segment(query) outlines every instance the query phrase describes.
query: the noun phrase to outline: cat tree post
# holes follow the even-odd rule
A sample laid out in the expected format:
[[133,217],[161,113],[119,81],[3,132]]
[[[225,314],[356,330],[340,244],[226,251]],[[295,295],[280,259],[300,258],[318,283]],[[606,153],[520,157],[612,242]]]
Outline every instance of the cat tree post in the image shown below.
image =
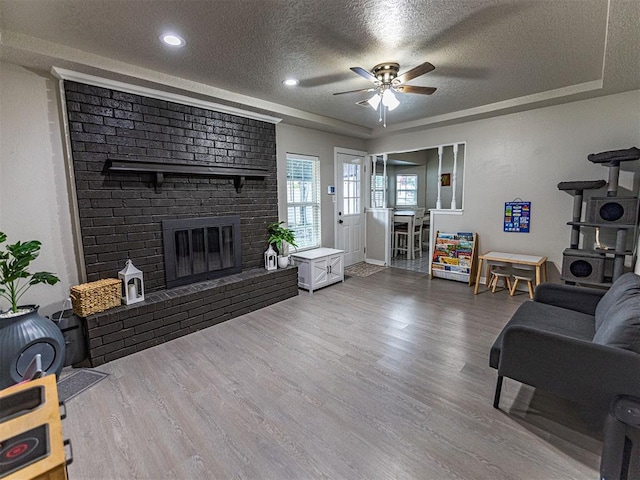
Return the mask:
[[607,197],[613,197],[617,196],[619,180],[620,163],[626,161],[636,161],[640,159],[640,150],[636,147],[632,147],[628,149],[602,152],[595,154],[589,154],[587,157],[589,161],[595,164],[599,164],[609,167],[609,176],[607,192]]
[[[560,190],[566,191],[574,196],[572,223],[581,221],[582,212],[583,194],[584,190],[598,189],[607,184],[604,180],[597,180],[595,181],[577,181],[561,182],[556,186]],[[572,228],[570,246],[571,249],[577,249],[579,244],[580,226],[573,224]]]

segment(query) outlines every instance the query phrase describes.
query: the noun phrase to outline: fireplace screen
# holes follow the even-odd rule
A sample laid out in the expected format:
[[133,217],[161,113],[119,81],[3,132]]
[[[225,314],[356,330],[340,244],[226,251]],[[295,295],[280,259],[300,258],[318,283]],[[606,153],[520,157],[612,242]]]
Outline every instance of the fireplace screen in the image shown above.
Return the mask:
[[167,288],[169,288],[241,272],[240,218],[236,216],[229,217],[213,217],[162,221],[163,233],[165,267]]

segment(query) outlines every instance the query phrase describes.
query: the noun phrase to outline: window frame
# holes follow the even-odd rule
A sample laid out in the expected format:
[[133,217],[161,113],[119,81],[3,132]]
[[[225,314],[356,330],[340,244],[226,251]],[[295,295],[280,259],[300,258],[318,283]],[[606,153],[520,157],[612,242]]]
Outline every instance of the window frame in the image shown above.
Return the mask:
[[[285,159],[286,171],[285,175],[286,197],[287,226],[295,232],[296,236],[297,250],[301,251],[321,247],[321,235],[322,231],[321,226],[321,200],[320,161],[319,157],[301,154],[287,153]],[[296,178],[290,179],[294,172],[290,170],[292,161],[310,162],[312,171],[312,179],[306,182],[301,178]],[[311,200],[303,201],[292,201],[291,195],[293,187],[289,182],[303,182],[311,188]],[[312,208],[311,221],[299,225],[295,218],[291,218],[290,211],[297,208]],[[310,227],[312,231],[312,234],[299,235],[302,230],[308,230]],[[310,243],[306,241],[310,236],[313,241]]]
[[[396,179],[395,183],[396,188],[395,195],[395,205],[398,206],[414,207],[418,205],[418,194],[419,190],[418,185],[419,179],[417,174],[396,174]],[[400,177],[415,177],[415,188],[410,189],[406,188],[400,188],[399,181]],[[406,203],[406,196],[401,203],[399,196],[401,192],[414,192],[415,203]]]

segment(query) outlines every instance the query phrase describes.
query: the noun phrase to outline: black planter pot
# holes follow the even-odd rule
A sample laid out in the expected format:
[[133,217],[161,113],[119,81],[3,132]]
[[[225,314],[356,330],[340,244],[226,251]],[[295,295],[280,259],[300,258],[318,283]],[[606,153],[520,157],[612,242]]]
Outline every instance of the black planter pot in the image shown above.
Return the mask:
[[0,318],[0,389],[5,388],[21,381],[27,367],[37,353],[41,355],[44,374],[55,373],[57,377],[63,369],[65,357],[65,342],[61,331],[53,322],[39,315],[37,305],[27,305],[19,308],[32,308],[29,312],[11,318]]

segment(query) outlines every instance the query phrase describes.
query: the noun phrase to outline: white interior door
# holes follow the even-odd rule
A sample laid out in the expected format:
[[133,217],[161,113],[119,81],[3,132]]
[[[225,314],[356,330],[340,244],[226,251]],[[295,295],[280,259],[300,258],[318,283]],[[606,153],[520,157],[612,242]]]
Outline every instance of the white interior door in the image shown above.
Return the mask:
[[336,248],[344,251],[344,266],[364,261],[364,191],[366,172],[366,167],[365,163],[366,153],[343,149],[335,149],[336,191],[335,242]]

